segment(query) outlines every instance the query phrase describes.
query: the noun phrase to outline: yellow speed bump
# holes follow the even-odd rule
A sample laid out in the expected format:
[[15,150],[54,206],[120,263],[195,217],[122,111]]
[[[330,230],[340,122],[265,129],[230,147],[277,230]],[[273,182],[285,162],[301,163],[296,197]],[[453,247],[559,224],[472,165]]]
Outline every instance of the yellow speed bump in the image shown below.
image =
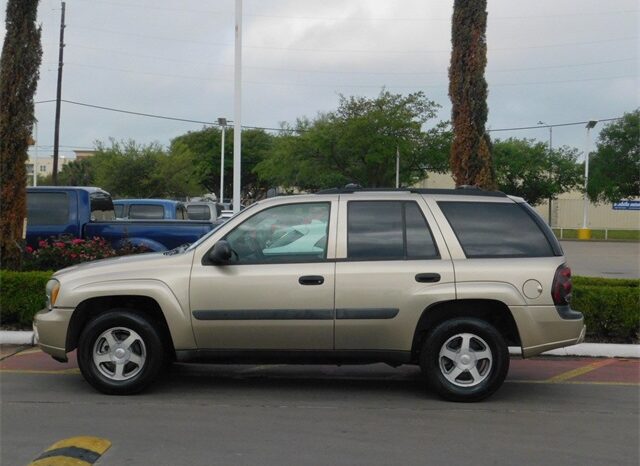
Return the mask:
[[101,456],[111,445],[110,441],[102,438],[83,436],[65,439],[57,442],[52,445],[37,458],[28,465],[31,466],[84,466],[91,465],[97,461]]

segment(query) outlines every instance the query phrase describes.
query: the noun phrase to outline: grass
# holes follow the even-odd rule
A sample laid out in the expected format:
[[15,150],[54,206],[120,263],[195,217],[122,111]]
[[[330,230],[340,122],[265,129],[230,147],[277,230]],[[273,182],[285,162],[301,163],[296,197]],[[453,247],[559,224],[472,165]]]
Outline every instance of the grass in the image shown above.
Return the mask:
[[[640,241],[640,230],[608,230],[607,240],[617,240]],[[577,239],[578,229],[563,229],[562,235],[562,239]],[[605,240],[605,230],[601,229],[591,229],[591,235],[592,239],[599,240]],[[553,229],[556,236],[560,239],[560,229]]]

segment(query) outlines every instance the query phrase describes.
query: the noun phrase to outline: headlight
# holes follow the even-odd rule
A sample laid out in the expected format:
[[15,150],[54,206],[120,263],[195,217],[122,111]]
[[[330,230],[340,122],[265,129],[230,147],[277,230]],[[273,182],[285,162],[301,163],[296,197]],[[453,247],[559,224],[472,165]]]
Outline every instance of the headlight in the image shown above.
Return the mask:
[[60,288],[60,283],[55,279],[51,279],[47,282],[46,287],[47,307],[50,311],[54,305],[58,296]]

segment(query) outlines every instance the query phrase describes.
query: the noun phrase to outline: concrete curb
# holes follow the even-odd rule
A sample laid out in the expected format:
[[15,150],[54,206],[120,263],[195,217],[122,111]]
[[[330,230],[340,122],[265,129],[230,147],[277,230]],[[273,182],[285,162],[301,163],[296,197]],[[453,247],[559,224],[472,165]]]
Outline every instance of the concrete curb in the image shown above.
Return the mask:
[[[568,347],[552,350],[541,354],[545,356],[573,356],[598,357],[640,358],[640,345],[628,344],[584,343]],[[34,336],[34,331],[0,331],[0,345],[35,345]],[[509,351],[511,355],[520,355],[521,351],[519,347],[510,347]]]
[[35,344],[33,331],[0,331],[0,345],[33,345]]
[[[546,356],[572,356],[597,357],[640,358],[640,345],[636,344],[617,344],[595,343],[584,343],[576,345],[552,350],[540,354]],[[518,347],[510,347],[509,350],[511,355],[520,355],[522,350]]]

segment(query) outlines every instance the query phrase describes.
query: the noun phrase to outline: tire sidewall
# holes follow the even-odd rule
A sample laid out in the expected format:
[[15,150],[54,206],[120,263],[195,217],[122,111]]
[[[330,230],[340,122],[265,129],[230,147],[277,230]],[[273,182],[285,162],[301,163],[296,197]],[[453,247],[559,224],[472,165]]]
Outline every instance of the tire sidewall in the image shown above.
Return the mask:
[[[86,380],[96,389],[106,394],[123,395],[137,393],[144,389],[156,378],[162,367],[164,358],[164,349],[157,329],[143,316],[130,309],[114,309],[89,321],[81,333],[78,345],[77,359],[80,370]],[[115,381],[108,378],[101,373],[93,361],[93,351],[96,340],[104,331],[115,327],[123,327],[134,331],[139,334],[143,341],[146,349],[146,357],[144,365],[141,371],[130,379],[122,381]]]
[[[435,327],[427,336],[420,357],[420,364],[427,377],[430,387],[444,398],[453,401],[462,401],[471,402],[481,400],[491,395],[502,385],[509,368],[509,357],[508,348],[501,334],[490,324],[483,320],[472,318],[456,318],[444,322]],[[460,387],[448,381],[442,373],[439,362],[439,353],[444,343],[453,336],[461,333],[470,333],[476,335],[485,341],[492,353],[492,365],[489,376],[478,385],[471,387]]]

